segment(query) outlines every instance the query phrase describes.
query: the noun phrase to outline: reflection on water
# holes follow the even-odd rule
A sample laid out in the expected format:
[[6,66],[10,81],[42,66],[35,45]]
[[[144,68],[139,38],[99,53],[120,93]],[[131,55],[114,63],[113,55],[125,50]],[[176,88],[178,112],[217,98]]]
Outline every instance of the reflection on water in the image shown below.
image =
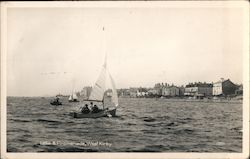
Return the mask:
[[45,98],[9,97],[7,100],[7,148],[8,152],[242,152],[242,104],[238,103],[230,103],[226,102],[222,103],[204,102],[185,102],[181,100],[159,99],[153,99],[123,98],[119,99],[120,105],[117,110],[117,117],[92,119],[75,119],[68,115],[71,111],[79,109],[79,103],[68,103],[66,98],[63,100],[63,106],[53,106],[49,104],[50,98]]

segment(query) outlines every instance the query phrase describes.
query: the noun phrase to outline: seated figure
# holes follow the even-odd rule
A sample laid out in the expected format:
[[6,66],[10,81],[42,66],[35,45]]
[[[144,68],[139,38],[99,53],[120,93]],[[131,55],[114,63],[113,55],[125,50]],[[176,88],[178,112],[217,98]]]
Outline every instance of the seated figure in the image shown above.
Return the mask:
[[90,111],[87,104],[85,104],[85,108],[84,106],[81,110],[82,113],[86,114],[90,113]]
[[97,113],[101,111],[97,106],[98,105],[94,105],[92,112],[93,113]]

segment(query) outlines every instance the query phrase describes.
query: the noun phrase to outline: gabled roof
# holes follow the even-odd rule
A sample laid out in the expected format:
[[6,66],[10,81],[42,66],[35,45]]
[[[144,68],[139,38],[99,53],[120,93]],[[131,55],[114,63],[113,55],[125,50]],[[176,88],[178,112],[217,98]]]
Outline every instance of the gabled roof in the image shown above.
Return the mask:
[[180,87],[174,86],[165,86],[162,88],[178,88]]
[[228,80],[222,80],[224,81],[221,80],[214,83],[214,84],[221,83],[228,82],[228,81],[232,83],[230,80],[231,79],[226,79]]
[[210,87],[214,86],[210,83],[203,83],[199,82],[197,83],[193,83],[186,85],[186,88],[195,87]]

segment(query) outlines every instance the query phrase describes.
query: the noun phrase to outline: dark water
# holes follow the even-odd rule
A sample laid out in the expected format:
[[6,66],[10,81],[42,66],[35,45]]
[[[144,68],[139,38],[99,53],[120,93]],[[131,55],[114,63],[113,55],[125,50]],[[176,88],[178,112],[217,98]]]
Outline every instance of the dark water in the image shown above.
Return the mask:
[[117,111],[117,117],[92,119],[74,119],[67,114],[73,110],[77,110],[79,103],[68,103],[66,99],[63,100],[64,105],[60,106],[52,106],[49,104],[50,98],[8,97],[7,102],[7,151],[10,152],[242,152],[242,103],[225,102],[221,103],[209,102],[184,102],[184,100],[123,98],[119,99],[120,106]]

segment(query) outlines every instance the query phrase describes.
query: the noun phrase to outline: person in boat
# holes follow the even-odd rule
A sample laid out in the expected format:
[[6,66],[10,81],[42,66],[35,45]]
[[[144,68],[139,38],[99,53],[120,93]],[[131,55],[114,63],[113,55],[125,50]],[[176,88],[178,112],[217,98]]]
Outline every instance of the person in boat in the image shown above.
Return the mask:
[[59,97],[57,95],[53,102],[54,103],[59,103]]
[[81,110],[82,113],[86,114],[90,113],[90,109],[88,108],[88,104],[85,104],[85,105]]
[[92,112],[93,110],[93,106],[94,108],[93,102],[90,102],[89,110]]
[[93,102],[90,102],[90,107],[93,108]]
[[94,105],[93,110],[92,108],[92,113],[96,113],[100,112],[100,110],[97,105]]

